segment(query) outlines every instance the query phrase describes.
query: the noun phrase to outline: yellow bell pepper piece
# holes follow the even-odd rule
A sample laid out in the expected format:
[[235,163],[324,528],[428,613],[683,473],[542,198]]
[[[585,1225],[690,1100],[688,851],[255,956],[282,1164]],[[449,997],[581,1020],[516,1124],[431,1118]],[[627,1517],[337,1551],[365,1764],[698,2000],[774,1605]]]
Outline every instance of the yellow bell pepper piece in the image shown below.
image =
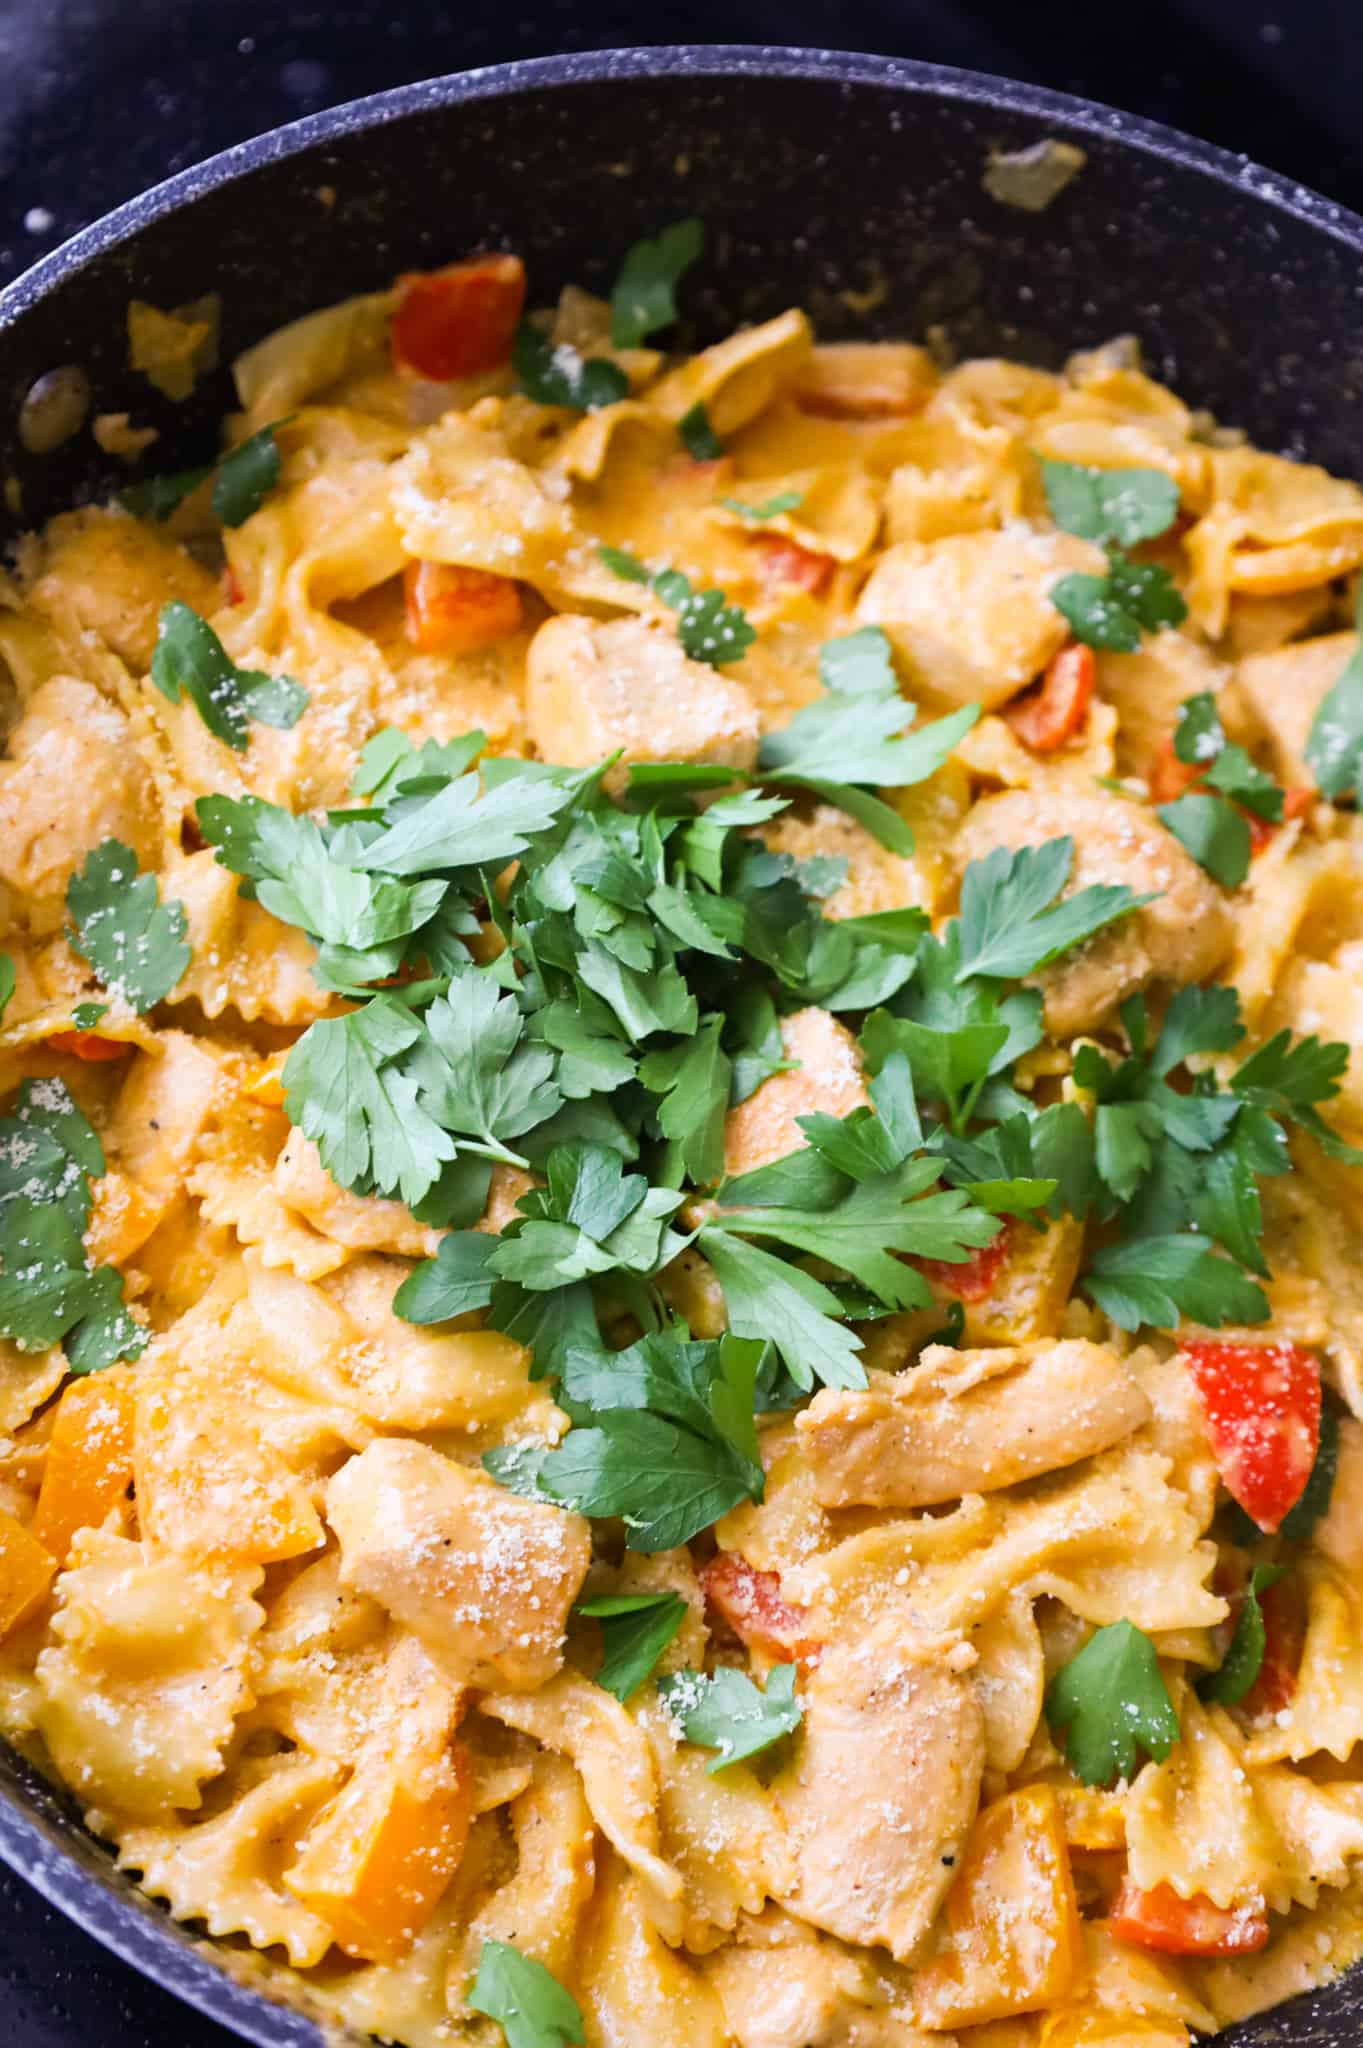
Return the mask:
[[58,1401],[31,1533],[64,1566],[76,1531],[100,1525],[127,1490],[133,1475],[133,1375],[126,1369],[114,1368],[69,1382]]
[[0,1639],[11,1632],[31,1616],[43,1602],[57,1570],[57,1561],[29,1530],[8,1514],[0,1511]]
[[1019,2015],[1058,2003],[1069,1993],[1082,1959],[1082,1933],[1069,1863],[1061,1805],[1054,1788],[1037,1784],[1012,1793],[990,1804],[978,1815],[946,1907],[948,1934],[938,1955],[918,1975],[914,1984],[916,2017],[930,2028],[969,2026]]

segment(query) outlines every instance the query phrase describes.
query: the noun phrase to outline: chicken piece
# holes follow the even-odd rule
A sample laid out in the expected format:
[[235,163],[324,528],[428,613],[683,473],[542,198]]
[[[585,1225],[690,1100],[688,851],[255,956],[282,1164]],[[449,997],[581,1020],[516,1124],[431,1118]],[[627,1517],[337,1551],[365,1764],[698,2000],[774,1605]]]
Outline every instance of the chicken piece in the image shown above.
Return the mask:
[[744,687],[705,664],[690,660],[670,632],[635,618],[603,624],[573,613],[548,619],[532,640],[527,657],[526,723],[541,758],[569,766],[588,766],[621,749],[622,757],[605,779],[605,788],[617,794],[626,787],[631,763],[677,760],[751,768],[757,759],[759,714]]
[[1357,635],[1349,631],[1318,637],[1245,658],[1236,666],[1236,682],[1244,703],[1261,728],[1269,747],[1274,773],[1285,786],[1312,785],[1315,780],[1305,760],[1305,748],[1318,708],[1356,651]]
[[1224,897],[1149,809],[1112,795],[1064,790],[1009,791],[979,803],[965,821],[958,844],[962,866],[1001,847],[1037,846],[1060,836],[1072,836],[1076,850],[1066,895],[1093,884],[1124,884],[1155,899],[1038,974],[1034,983],[1044,992],[1046,1029],[1061,1040],[1092,1028],[1129,995],[1154,979],[1186,984],[1207,978],[1223,960],[1233,940],[1233,921]]
[[1098,652],[1096,686],[1098,697],[1115,707],[1120,717],[1117,733],[1117,766],[1120,773],[1145,776],[1157,751],[1175,730],[1181,705],[1194,694],[1220,692],[1230,672],[1206,650],[1180,632],[1166,631],[1146,638],[1138,650],[1130,653]]
[[705,1961],[705,1973],[719,1994],[736,2048],[934,2048],[941,2048],[941,2035],[926,2036],[885,2000],[885,1984],[868,1959],[851,1954],[772,1908],[758,1921],[740,1929],[737,1943],[726,1944]]
[[36,605],[66,626],[96,632],[135,672],[144,673],[149,667],[156,641],[161,607],[170,600],[180,599],[202,615],[215,612],[221,599],[216,579],[180,546],[128,514],[103,508],[91,508],[59,517],[46,529],[44,565],[31,594]]
[[810,1007],[782,1019],[780,1027],[785,1056],[799,1065],[767,1078],[747,1099],[728,1112],[725,1121],[725,1173],[730,1177],[747,1173],[804,1146],[807,1141],[796,1119],[819,1111],[840,1118],[869,1102],[856,1045],[850,1033],[828,1011]]
[[112,836],[133,848],[141,865],[155,865],[157,849],[157,809],[151,775],[131,743],[130,729],[122,711],[85,680],[55,675],[36,690],[9,738],[7,760],[0,764],[0,876],[34,932],[42,935],[62,927],[67,879],[94,848]]
[[1064,533],[1044,534],[1014,529],[953,534],[933,541],[905,541],[885,551],[863,590],[857,606],[857,624],[882,626],[900,659],[911,688],[943,705],[979,704],[993,710],[1032,683],[1069,637],[1069,625],[1048,598],[1051,588],[1063,575],[1075,571],[1101,573],[1105,561],[1099,549]]
[[327,1487],[326,1513],[342,1547],[342,1583],[374,1598],[432,1649],[453,1655],[470,1684],[534,1691],[560,1670],[565,1620],[591,1560],[587,1521],[553,1507],[518,1498],[421,1443],[382,1438],[345,1465]]
[[111,1147],[123,1169],[145,1189],[168,1198],[180,1190],[214,1112],[231,1092],[217,1061],[186,1033],[168,1030],[158,1036],[159,1053],[136,1056],[114,1106],[110,1129]]
[[939,1345],[927,1347],[916,1370],[903,1376],[876,1375],[867,1391],[824,1390],[796,1421],[803,1449],[813,1465],[815,1494],[824,1506],[923,1507],[1009,1486],[1067,1466],[1109,1447],[1150,1419],[1150,1403],[1122,1360],[1100,1345],[1078,1339],[988,1350],[958,1351]]
[[789,1829],[797,1858],[798,1886],[780,1901],[795,1915],[852,1944],[886,1946],[900,1962],[910,1959],[943,1902],[976,1811],[985,1757],[984,1719],[962,1646],[913,1639],[900,1616],[888,1616],[854,1640],[833,1645],[806,1684],[802,1742],[795,1764],[772,1788]]
[[412,1258],[434,1257],[443,1233],[417,1221],[404,1203],[373,1197],[361,1197],[339,1187],[322,1165],[316,1146],[296,1127],[292,1129],[273,1170],[274,1187],[285,1207],[301,1215],[322,1236],[358,1251],[384,1251]]

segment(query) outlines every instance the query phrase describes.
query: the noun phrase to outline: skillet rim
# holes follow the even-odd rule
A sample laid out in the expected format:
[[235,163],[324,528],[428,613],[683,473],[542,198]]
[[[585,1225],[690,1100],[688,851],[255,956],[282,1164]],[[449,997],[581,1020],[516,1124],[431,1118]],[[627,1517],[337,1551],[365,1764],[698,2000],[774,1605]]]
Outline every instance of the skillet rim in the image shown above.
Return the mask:
[[[268,164],[285,161],[343,136],[377,130],[432,109],[634,78],[826,80],[850,89],[866,86],[1026,116],[1193,173],[1257,203],[1266,216],[1286,215],[1348,250],[1363,267],[1363,216],[1286,176],[1168,125],[1049,87],[917,59],[774,44],[696,44],[682,43],[548,55],[441,75],[352,100],[254,135],[146,189],[80,230],[0,290],[0,337],[89,263],[132,242],[143,229]],[[35,1787],[22,1801],[0,1784],[0,1860],[85,1933],[202,2016],[261,2048],[320,2048],[336,2035],[335,2022],[316,2019],[242,1980],[221,1958],[235,1953],[182,1926],[119,1875],[106,1847],[84,1833],[79,1818],[56,1819],[71,1803],[20,1759],[20,1771]],[[1329,1984],[1314,1995],[1329,2000]]]

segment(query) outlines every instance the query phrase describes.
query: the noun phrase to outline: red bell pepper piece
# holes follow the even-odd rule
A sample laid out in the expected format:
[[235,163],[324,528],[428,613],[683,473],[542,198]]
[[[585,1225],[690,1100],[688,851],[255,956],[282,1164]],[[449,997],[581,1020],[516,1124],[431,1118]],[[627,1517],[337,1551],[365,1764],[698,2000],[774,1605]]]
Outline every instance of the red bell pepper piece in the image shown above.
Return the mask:
[[391,329],[391,349],[395,369],[435,382],[445,382],[488,373],[509,361],[514,335],[524,307],[526,284],[524,265],[518,257],[502,254],[471,259],[431,273],[415,273],[402,277]]
[[1201,1396],[1212,1450],[1226,1488],[1264,1531],[1275,1532],[1305,1490],[1319,1447],[1321,1415],[1321,1378],[1319,1361],[1312,1352],[1293,1344],[1257,1345],[1201,1340],[1185,1344],[1182,1353]]

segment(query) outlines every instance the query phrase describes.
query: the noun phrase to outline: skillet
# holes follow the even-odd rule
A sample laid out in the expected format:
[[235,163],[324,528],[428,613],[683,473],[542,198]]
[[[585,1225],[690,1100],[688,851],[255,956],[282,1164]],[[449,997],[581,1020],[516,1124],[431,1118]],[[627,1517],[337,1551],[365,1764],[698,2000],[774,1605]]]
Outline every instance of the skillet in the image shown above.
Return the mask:
[[[135,296],[167,308],[217,290],[223,297],[222,360],[298,314],[484,245],[512,245],[526,258],[539,302],[570,280],[601,290],[626,244],[689,212],[703,216],[711,233],[702,276],[688,285],[695,343],[800,302],[825,336],[936,337],[955,353],[1003,352],[1046,366],[1123,331],[1140,336],[1151,372],[1263,444],[1363,479],[1363,220],[1278,176],[1150,122],[1037,88],[906,61],[789,49],[690,47],[542,58],[400,88],[257,137],[160,185],[72,239],[0,294],[0,473],[18,480],[21,512],[3,511],[5,537],[128,481],[85,432],[40,458],[24,451],[16,429],[21,401],[38,376],[73,363],[89,375],[97,411],[128,410],[161,430],[154,467],[169,471],[209,458],[232,393],[225,368],[203,380],[185,405],[163,402],[126,365],[125,306]],[[322,2048],[313,2022],[269,1996],[269,1965],[199,1940],[120,1878],[67,1799],[0,1744],[0,1858],[124,1960],[260,2048]],[[1226,2048],[1354,2048],[1363,2036],[1363,1971],[1220,2037]],[[1014,151],[1049,136],[1077,143],[1088,159],[1080,175],[1043,213],[1024,212],[987,196],[980,179],[991,150]]]

